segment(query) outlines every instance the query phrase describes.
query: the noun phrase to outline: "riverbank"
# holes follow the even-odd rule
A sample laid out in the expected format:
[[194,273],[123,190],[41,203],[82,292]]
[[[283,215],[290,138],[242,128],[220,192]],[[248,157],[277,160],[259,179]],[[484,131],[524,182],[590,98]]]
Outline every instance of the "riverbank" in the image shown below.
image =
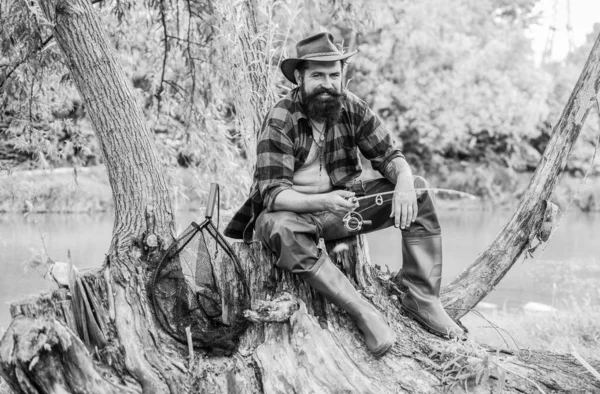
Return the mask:
[[[81,168],[63,168],[46,170],[17,171],[0,174],[0,213],[21,213],[25,212],[50,213],[89,213],[111,211],[113,206],[111,190],[107,174],[104,166]],[[477,198],[457,198],[456,195],[440,193],[438,199],[441,209],[487,210],[496,209],[514,209],[522,196],[531,178],[532,173],[515,173],[501,167],[491,167],[483,169],[479,166],[463,164],[459,164],[445,172],[433,174],[428,177],[433,186],[461,191],[475,195]],[[221,186],[221,206],[224,211],[235,209],[246,199],[250,184],[249,175],[245,184],[234,184],[213,174],[207,174],[195,169],[175,167],[166,169],[167,180],[176,210],[198,210],[205,206],[210,182],[218,182]],[[583,179],[573,177],[567,174],[561,178],[554,191],[552,199],[564,212],[567,208],[590,212],[600,211],[600,184],[593,178]],[[370,175],[367,169],[365,177]]]
[[[82,168],[63,168],[44,170],[18,171],[0,174],[0,213],[22,213],[26,212],[45,213],[95,213],[111,211],[113,207],[111,186],[104,166]],[[250,185],[229,184],[228,180],[220,179],[213,174],[206,174],[196,169],[168,168],[165,171],[167,181],[176,210],[198,210],[206,205],[210,182],[218,182],[221,186],[220,200],[222,209],[227,210],[237,207],[237,203],[245,198]]]
[[600,328],[597,323],[600,319],[600,307],[573,305],[573,309],[567,310],[545,311],[516,311],[496,310],[490,311],[483,308],[477,308],[475,313],[471,312],[462,319],[463,324],[469,328],[469,338],[477,343],[489,345],[494,348],[510,350],[515,352],[531,350],[542,350],[560,353],[570,353],[574,351],[586,359],[597,359],[600,352]]

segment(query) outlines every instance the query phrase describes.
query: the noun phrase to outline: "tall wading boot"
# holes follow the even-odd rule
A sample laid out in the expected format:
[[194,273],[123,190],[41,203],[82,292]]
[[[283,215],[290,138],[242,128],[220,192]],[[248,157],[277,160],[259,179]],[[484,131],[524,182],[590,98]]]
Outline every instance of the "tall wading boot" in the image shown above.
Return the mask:
[[442,244],[440,235],[428,235],[420,237],[403,238],[403,266],[400,277],[400,285],[409,288],[402,300],[402,308],[405,313],[423,325],[431,332],[437,335],[445,337],[464,337],[465,333],[455,321],[448,316],[439,299],[442,271]]
[[351,318],[364,335],[367,347],[375,357],[382,356],[391,348],[395,341],[395,334],[385,321],[383,317],[376,308],[364,299],[358,292],[343,273],[334,265],[326,253],[323,253],[309,273],[301,276],[303,280],[319,292],[328,300],[348,313]]

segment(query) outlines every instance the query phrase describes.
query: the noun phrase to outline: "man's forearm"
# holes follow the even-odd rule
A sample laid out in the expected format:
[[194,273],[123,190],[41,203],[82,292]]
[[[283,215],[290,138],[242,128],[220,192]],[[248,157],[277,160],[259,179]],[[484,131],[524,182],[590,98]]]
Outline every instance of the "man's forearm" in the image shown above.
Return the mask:
[[272,205],[272,211],[289,211],[299,213],[317,212],[326,210],[324,194],[307,194],[298,192],[292,189],[286,189],[277,195]]
[[385,177],[392,183],[397,184],[400,177],[405,177],[412,178],[412,172],[409,165],[404,158],[399,157],[392,160],[387,166],[384,173]]

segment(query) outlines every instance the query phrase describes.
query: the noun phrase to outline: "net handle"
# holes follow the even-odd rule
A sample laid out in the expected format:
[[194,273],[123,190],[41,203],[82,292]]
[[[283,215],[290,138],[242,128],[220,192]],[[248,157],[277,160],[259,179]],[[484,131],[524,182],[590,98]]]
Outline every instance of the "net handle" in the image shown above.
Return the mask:
[[205,215],[206,219],[212,219],[213,214],[216,200],[219,193],[219,185],[216,183],[210,183],[210,188]]

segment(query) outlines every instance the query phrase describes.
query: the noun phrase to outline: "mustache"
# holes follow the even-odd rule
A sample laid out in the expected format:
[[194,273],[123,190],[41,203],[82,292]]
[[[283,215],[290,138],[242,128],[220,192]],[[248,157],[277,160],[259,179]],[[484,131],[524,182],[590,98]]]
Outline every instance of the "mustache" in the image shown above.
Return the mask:
[[309,96],[309,98],[313,98],[323,93],[326,93],[335,98],[340,97],[342,94],[338,91],[337,90],[332,88],[328,88],[320,86],[315,89]]

